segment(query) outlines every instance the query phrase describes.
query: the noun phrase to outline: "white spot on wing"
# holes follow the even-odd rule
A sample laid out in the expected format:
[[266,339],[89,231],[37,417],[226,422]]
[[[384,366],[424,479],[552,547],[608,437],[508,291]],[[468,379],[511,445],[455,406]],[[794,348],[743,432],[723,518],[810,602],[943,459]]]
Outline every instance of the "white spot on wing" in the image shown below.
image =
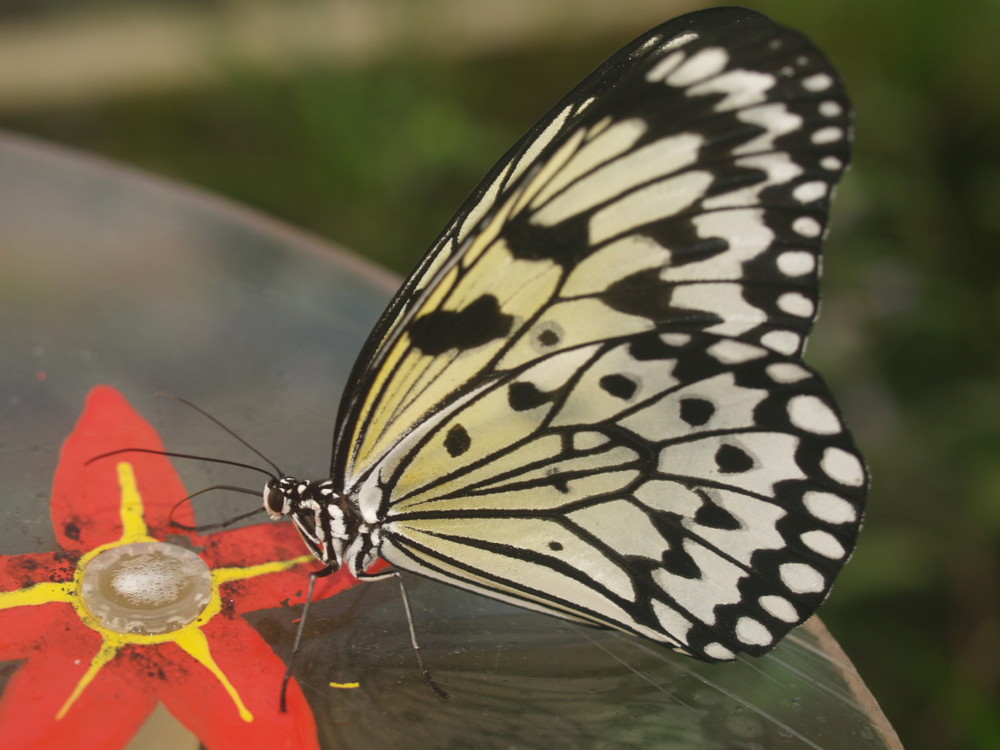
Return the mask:
[[859,487],[864,484],[864,469],[859,459],[854,455],[840,448],[830,447],[825,450],[821,463],[821,467],[828,476],[838,482],[845,485]]
[[770,364],[766,368],[766,373],[775,383],[788,384],[802,381],[810,377],[811,373],[804,367],[796,363],[784,362]]
[[731,660],[735,658],[735,654],[730,650],[721,644],[713,641],[712,643],[706,644],[703,650],[705,654],[711,658],[721,660]]
[[796,292],[788,292],[783,294],[778,298],[777,303],[778,307],[784,312],[799,317],[807,318],[814,314],[815,308],[814,304],[811,299],[800,293]]
[[783,330],[772,330],[761,336],[761,343],[765,346],[772,350],[782,354],[791,355],[797,352],[801,342],[801,337],[797,334],[791,331]]
[[792,225],[792,229],[801,236],[813,238],[819,236],[822,230],[821,223],[811,216],[800,216],[793,221]]
[[843,498],[828,492],[816,491],[809,491],[803,497],[803,503],[811,515],[819,520],[833,524],[851,523],[857,520],[858,514],[853,505]]
[[828,100],[820,103],[818,110],[821,115],[827,117],[836,117],[842,114],[843,109],[840,103],[832,100]]
[[820,165],[825,169],[831,171],[838,171],[844,167],[842,160],[834,156],[825,156],[820,161]]
[[766,355],[766,350],[743,342],[729,339],[723,339],[707,348],[707,353],[721,363],[730,365],[739,364],[756,359]]
[[844,131],[840,127],[830,126],[818,130],[813,133],[811,137],[812,144],[822,145],[836,142],[843,139],[844,135]]
[[828,532],[821,530],[813,530],[802,534],[800,538],[803,544],[818,554],[831,559],[842,559],[846,554],[846,550],[837,538]]
[[788,412],[791,422],[801,429],[816,434],[829,435],[836,434],[842,431],[841,422],[830,406],[814,395],[801,395],[791,398],[788,404]]
[[670,346],[677,347],[686,346],[691,340],[691,335],[683,333],[664,333],[659,337],[662,342]]
[[673,87],[687,87],[708,77],[717,75],[723,71],[729,59],[728,53],[720,47],[707,47],[697,52],[684,61],[677,69],[666,77],[665,83]]
[[759,598],[759,605],[767,612],[776,618],[785,622],[795,622],[799,617],[797,612],[789,600],[783,597],[775,595],[766,595]]
[[822,591],[825,586],[825,581],[821,573],[813,567],[804,563],[787,563],[779,566],[779,575],[782,581],[789,590],[795,593],[816,593]]
[[795,187],[792,192],[792,196],[797,200],[803,203],[809,203],[826,197],[828,190],[828,184],[822,181],[817,180],[800,184]]
[[830,88],[833,84],[833,78],[829,75],[825,73],[817,73],[803,80],[802,83],[803,88],[811,92],[816,92],[823,91]]
[[816,259],[814,255],[808,251],[790,250],[782,253],[778,257],[776,262],[779,270],[786,275],[792,277],[799,277],[810,273],[814,271],[816,267]]
[[773,637],[769,630],[760,622],[752,618],[744,616],[738,619],[735,628],[737,638],[742,642],[749,645],[764,646],[768,645],[773,641]]

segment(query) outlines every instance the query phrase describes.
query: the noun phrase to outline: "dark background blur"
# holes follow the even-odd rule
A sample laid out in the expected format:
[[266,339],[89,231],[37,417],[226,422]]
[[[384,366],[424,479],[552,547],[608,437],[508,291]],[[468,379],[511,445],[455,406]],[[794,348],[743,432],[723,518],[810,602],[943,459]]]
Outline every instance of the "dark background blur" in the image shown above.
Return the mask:
[[[1000,748],[1000,543],[1000,52],[1000,3],[995,0],[766,0],[744,3],[810,35],[839,66],[857,107],[857,158],[839,193],[827,252],[824,310],[807,358],[827,376],[871,465],[874,480],[868,519],[857,553],[821,614],[859,669],[909,749]],[[413,264],[486,169],[550,105],[610,53],[648,27],[703,4],[665,0],[127,0],[3,0],[0,4],[0,126],[82,148],[231,197],[347,246],[402,274]]]

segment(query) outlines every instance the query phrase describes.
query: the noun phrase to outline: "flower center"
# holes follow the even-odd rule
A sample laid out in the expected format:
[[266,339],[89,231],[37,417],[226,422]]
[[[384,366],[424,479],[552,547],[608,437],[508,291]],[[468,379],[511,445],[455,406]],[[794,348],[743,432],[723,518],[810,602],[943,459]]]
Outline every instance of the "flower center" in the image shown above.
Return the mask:
[[87,608],[107,629],[126,634],[156,635],[176,630],[194,621],[210,601],[212,593],[212,580],[210,570],[203,560],[191,551],[174,544],[155,542],[139,542],[111,548],[100,553],[87,564],[82,577],[81,594]]

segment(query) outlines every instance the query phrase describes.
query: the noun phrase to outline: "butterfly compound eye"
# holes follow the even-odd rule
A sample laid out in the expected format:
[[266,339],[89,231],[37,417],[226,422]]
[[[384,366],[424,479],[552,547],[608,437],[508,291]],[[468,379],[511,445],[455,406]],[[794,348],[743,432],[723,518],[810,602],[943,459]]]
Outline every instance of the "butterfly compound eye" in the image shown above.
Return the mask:
[[268,481],[265,485],[263,496],[264,508],[272,518],[277,518],[287,513],[287,501],[283,492],[272,481]]

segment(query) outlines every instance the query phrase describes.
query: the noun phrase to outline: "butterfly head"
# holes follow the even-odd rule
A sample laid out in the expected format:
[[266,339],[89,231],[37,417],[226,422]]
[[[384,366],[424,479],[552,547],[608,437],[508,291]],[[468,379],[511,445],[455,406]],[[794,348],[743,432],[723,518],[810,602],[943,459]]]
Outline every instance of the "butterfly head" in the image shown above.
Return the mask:
[[291,518],[304,542],[312,554],[325,564],[336,570],[343,564],[346,546],[357,537],[358,523],[352,506],[336,493],[330,481],[304,481],[289,477],[268,479],[263,492],[264,507],[273,521],[287,516]]

